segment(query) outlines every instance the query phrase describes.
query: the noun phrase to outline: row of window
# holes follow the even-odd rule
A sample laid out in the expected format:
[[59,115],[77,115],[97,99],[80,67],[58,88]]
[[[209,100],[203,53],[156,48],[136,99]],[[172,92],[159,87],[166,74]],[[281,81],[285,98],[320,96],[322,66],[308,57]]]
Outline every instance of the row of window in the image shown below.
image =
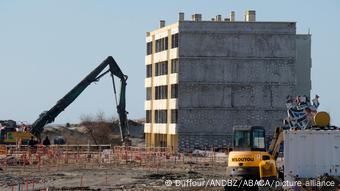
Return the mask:
[[[168,50],[168,37],[164,37],[166,38],[157,39],[155,43],[155,51],[156,53],[159,52],[166,50]],[[178,32],[177,34],[173,34],[172,37],[171,48],[174,48],[178,47]],[[152,42],[148,42],[146,48],[146,54],[148,55],[152,54]]]
[[167,99],[168,95],[167,97],[168,93],[168,89],[167,85],[163,86],[156,86],[155,89],[155,98],[156,100],[163,99]]
[[168,62],[166,61],[162,62],[159,62],[155,64],[155,76],[165,75],[168,74]]
[[[167,114],[167,110],[156,110],[154,111],[155,119],[155,123],[167,123],[168,118]],[[177,123],[178,115],[178,113],[177,109],[172,109],[171,112],[171,118],[170,123]],[[146,110],[146,123],[151,123],[152,121],[152,111],[150,110]]]
[[[156,86],[155,89],[155,100],[166,99],[168,98],[168,86],[166,85],[162,86]],[[178,84],[172,84],[171,87],[171,98],[178,98]],[[151,100],[152,98],[151,87],[147,87],[146,90],[146,100]]]
[[155,49],[156,53],[159,52],[166,50],[168,50],[168,37],[164,37],[166,38],[163,38],[156,40],[155,45],[156,46]]
[[[168,74],[168,62],[166,61],[161,62],[155,63],[155,76],[165,75]],[[178,59],[172,59],[171,62],[171,73],[178,73],[178,67],[179,63]],[[146,66],[146,77],[152,77],[152,65],[150,64]]]
[[154,115],[155,113],[155,123],[167,123],[167,110],[155,110]]

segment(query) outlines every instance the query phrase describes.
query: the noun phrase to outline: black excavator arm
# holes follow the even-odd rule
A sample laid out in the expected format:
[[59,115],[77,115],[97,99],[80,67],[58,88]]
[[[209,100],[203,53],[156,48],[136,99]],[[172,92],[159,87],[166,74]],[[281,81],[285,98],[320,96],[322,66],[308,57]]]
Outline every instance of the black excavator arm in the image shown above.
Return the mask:
[[[120,125],[120,129],[122,141],[125,144],[129,142],[129,134],[127,118],[126,103],[126,82],[128,77],[125,75],[123,73],[113,58],[114,57],[109,56],[96,68],[89,74],[79,83],[53,106],[50,110],[43,112],[39,117],[32,125],[29,131],[38,138],[40,139],[40,136],[43,131],[44,126],[48,124],[53,122],[57,116],[75,100],[90,84],[99,80],[103,76],[108,73],[110,73],[112,78],[114,92],[116,95],[116,90],[114,80],[114,76],[119,77],[121,82],[119,102],[117,105],[117,100],[116,96],[115,99],[117,106],[117,110],[119,117]],[[108,66],[110,66],[108,70],[101,74],[101,72]]]

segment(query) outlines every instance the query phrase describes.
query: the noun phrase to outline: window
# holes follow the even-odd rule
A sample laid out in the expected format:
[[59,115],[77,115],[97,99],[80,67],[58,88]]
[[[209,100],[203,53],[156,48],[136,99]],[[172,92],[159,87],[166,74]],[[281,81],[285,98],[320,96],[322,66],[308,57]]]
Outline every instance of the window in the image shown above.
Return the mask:
[[160,52],[168,49],[168,37],[167,37],[160,39],[156,40],[156,52]]
[[155,52],[159,52],[160,48],[160,40],[156,40],[155,43]]
[[167,97],[168,91],[167,92],[167,87],[166,85],[164,86],[156,86],[155,89],[155,98],[156,100],[163,99],[167,99],[168,95]]
[[234,146],[237,148],[250,148],[250,132],[248,131],[236,131],[234,134],[235,138],[234,136]]
[[146,90],[146,100],[151,100],[152,96],[151,89],[151,87],[147,87]]
[[265,147],[265,134],[264,129],[254,129],[253,134],[253,148],[258,149],[264,149]]
[[178,98],[178,84],[172,84],[171,87],[171,98]]
[[171,123],[177,123],[178,113],[177,109],[172,109],[171,112]]
[[167,110],[155,110],[155,122],[158,123],[167,123]]
[[164,50],[168,50],[168,37],[163,38],[165,39],[164,42],[165,45],[163,46],[165,46],[164,49]]
[[146,66],[146,77],[152,77],[152,65],[150,64]]
[[171,62],[171,73],[178,73],[178,66],[179,60],[177,59],[172,59]]
[[150,110],[146,110],[146,121],[144,122],[149,123],[151,123],[152,115],[151,117],[152,111]]
[[160,62],[156,63],[155,70],[155,76],[165,75],[168,74],[168,62],[166,61],[162,62]]
[[152,42],[148,42],[147,44],[146,51],[147,56],[148,55],[152,54]]
[[172,43],[171,48],[175,48],[178,47],[178,32],[177,34],[173,34],[172,37]]

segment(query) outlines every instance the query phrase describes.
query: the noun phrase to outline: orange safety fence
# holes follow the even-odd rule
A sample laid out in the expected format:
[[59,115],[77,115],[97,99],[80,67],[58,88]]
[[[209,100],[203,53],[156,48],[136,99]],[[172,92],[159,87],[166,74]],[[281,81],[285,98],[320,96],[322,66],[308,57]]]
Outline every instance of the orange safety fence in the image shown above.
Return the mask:
[[151,168],[155,167],[157,168],[166,166],[169,164],[176,164],[181,163],[185,164],[190,163],[227,163],[227,152],[215,152],[214,148],[206,149],[206,148],[184,153],[175,153],[166,147],[136,147],[114,146],[113,148],[109,145],[53,145],[46,147],[42,145],[38,145],[37,147],[31,148],[26,146],[16,147],[8,146],[5,155],[0,156],[0,167],[15,166],[20,166],[24,165],[39,169],[44,166],[48,166],[50,169],[63,167],[69,165],[77,165],[84,168],[95,167],[103,165],[113,164],[117,165],[130,164],[141,166],[146,166]]
[[[29,186],[30,188],[37,187],[46,187],[46,182],[43,176],[37,177],[33,177],[36,173],[31,172],[40,172],[40,174],[51,173],[56,173],[63,169],[110,169],[118,166],[133,167],[139,167],[146,170],[157,171],[160,169],[166,169],[171,170],[177,166],[186,165],[191,167],[195,163],[195,167],[218,164],[222,165],[226,165],[228,152],[215,152],[215,148],[203,148],[186,152],[172,152],[168,147],[132,147],[104,145],[51,145],[48,147],[39,144],[36,148],[32,148],[25,146],[18,147],[14,146],[7,146],[6,151],[1,153],[0,158],[0,167],[5,174],[16,175],[20,174],[25,179],[19,181],[13,182],[12,189],[17,189],[20,185],[25,187]],[[80,186],[86,185],[86,180],[79,176]],[[103,180],[103,184],[108,184],[107,176]]]

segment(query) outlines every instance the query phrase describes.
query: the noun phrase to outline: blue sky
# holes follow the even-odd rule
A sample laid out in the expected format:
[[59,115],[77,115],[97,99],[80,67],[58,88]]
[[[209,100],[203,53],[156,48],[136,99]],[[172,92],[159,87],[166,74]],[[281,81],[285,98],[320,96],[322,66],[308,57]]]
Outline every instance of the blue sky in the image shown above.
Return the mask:
[[[127,90],[127,108],[130,118],[139,118],[144,117],[144,104],[145,94],[144,85],[145,69],[144,65],[145,45],[145,33],[157,28],[161,19],[165,19],[167,24],[177,21],[177,12],[184,12],[187,19],[194,13],[201,13],[204,19],[209,19],[219,14],[225,16],[232,10],[236,11],[236,20],[242,20],[244,11],[253,9],[257,11],[257,21],[297,21],[297,33],[307,33],[309,28],[312,35],[312,95],[316,93],[320,95],[321,109],[331,113],[333,124],[340,125],[340,107],[339,100],[340,90],[336,84],[340,82],[339,78],[340,66],[338,56],[340,48],[340,11],[340,1],[332,0],[325,1],[289,0],[282,1],[260,0],[217,0],[213,1],[199,0],[146,1],[78,0],[34,0],[30,1],[0,0],[0,119],[13,119],[19,121],[33,122],[41,112],[50,108],[75,85],[104,59],[109,55],[113,56],[124,72],[129,76]],[[99,83],[89,86],[87,90],[56,119],[55,123],[78,122],[82,114],[95,114],[100,111],[105,112],[107,116],[116,116],[112,87],[109,76],[102,79]]]

